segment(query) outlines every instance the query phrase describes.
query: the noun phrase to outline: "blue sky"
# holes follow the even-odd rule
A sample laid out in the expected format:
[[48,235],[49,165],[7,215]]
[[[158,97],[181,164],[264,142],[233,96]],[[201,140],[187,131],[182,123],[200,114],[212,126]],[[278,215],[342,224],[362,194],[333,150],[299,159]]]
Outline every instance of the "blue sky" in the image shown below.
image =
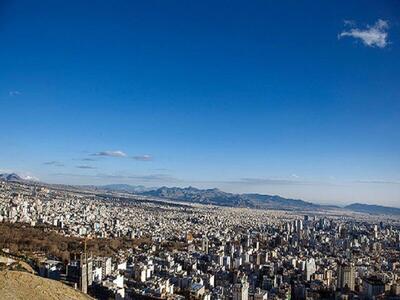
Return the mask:
[[0,5],[0,119],[3,125],[0,134],[0,171],[13,171],[54,183],[89,184],[122,183],[177,186],[218,187],[230,192],[258,192],[306,199],[313,202],[342,204],[353,202],[375,203],[400,206],[400,1],[381,1],[241,1],[2,1]]

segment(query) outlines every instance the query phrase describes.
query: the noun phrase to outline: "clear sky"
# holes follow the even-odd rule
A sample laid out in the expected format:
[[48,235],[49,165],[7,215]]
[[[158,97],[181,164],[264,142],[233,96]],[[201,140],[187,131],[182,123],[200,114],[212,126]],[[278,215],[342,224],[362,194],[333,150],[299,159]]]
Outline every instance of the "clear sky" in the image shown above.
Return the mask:
[[0,170],[38,178],[52,183],[91,184],[120,183],[177,186],[216,187],[233,192],[256,192],[300,198],[314,202],[341,204],[355,202],[384,204],[400,207],[400,1],[70,1],[0,1]]

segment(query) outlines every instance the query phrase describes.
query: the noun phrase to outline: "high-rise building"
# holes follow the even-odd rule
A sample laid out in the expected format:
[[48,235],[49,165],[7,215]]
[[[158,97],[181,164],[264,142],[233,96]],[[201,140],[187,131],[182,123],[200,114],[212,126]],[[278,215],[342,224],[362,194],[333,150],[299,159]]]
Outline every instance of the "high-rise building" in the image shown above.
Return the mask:
[[332,282],[332,272],[333,274],[332,270],[324,270],[324,274],[323,279],[324,279],[327,286],[331,286]]
[[315,260],[314,258],[311,258],[307,260],[305,266],[305,277],[308,282],[310,280],[312,275],[315,273],[316,269],[316,265]]
[[295,221],[295,228],[296,232],[300,233],[303,229],[303,224],[302,220],[299,220],[299,219]]
[[87,255],[87,253],[83,253],[81,256],[80,261],[80,269],[81,273],[80,274],[80,285],[82,292],[87,293],[88,287],[92,285],[93,279],[92,273],[93,271],[93,266],[92,257]]
[[202,240],[202,251],[207,254],[208,254],[209,248],[209,241],[207,237],[205,235]]
[[240,282],[234,285],[233,288],[233,300],[248,300],[248,296],[249,284],[247,281],[246,277],[243,277]]
[[376,299],[376,297],[382,295],[385,291],[385,284],[381,279],[376,277],[377,276],[372,276],[363,280],[363,292],[366,299]]
[[67,281],[73,282],[77,284],[79,288],[83,293],[87,293],[88,287],[92,285],[93,279],[93,266],[92,257],[90,257],[85,253],[83,253],[78,256],[78,260],[75,254],[74,258],[67,266]]
[[267,300],[268,298],[268,292],[260,289],[258,288],[257,288],[254,294],[254,300]]
[[355,274],[354,267],[350,264],[348,264],[342,263],[338,265],[337,276],[337,289],[342,290],[346,289],[353,290],[354,290],[355,280]]
[[292,299],[297,300],[302,300],[306,299],[306,289],[305,285],[298,282],[295,282],[292,286],[292,292],[291,290],[292,295]]

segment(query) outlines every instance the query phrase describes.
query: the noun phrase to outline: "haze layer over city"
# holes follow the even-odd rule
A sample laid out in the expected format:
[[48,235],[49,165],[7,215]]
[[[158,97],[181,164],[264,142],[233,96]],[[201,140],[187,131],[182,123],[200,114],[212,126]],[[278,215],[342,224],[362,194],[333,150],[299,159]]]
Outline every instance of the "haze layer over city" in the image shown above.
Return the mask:
[[0,136],[0,299],[219,299],[223,300],[294,299],[400,299],[400,1],[395,1],[70,1],[10,1],[0,2],[0,116],[3,126]]

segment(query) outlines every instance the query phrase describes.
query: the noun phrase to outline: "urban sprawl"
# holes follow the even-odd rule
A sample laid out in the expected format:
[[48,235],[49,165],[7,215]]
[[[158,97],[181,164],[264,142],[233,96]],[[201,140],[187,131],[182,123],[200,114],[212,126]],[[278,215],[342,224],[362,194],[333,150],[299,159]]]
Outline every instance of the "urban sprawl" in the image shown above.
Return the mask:
[[[95,297],[109,299],[229,299],[237,300],[286,299],[400,299],[400,222],[394,217],[369,215],[334,211],[286,211],[228,207],[182,203],[154,198],[114,192],[90,191],[83,189],[26,182],[0,182],[0,224],[24,224],[33,228],[40,227],[67,237],[79,237],[83,241],[79,252],[71,254],[67,261],[43,251],[31,253],[32,258],[39,259],[38,272],[41,276],[61,281]],[[97,256],[85,246],[95,239],[119,239],[137,242],[130,247],[124,247],[107,256]],[[13,254],[11,249],[3,248],[0,255]]]

